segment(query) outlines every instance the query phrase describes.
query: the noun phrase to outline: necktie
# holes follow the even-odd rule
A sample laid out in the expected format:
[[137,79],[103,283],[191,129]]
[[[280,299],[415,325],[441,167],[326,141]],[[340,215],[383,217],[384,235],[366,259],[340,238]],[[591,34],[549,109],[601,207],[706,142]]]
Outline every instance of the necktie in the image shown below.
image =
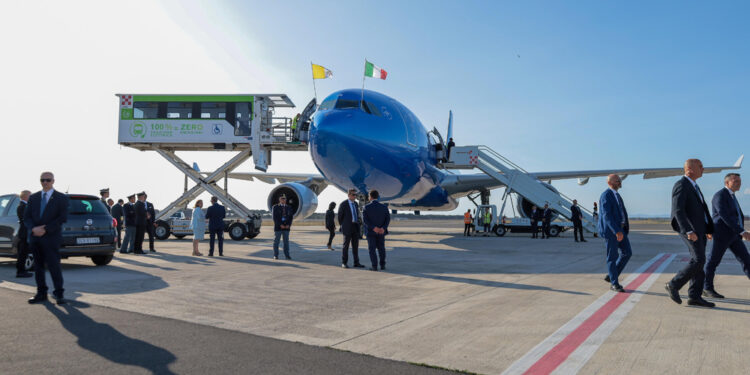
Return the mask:
[[618,207],[620,211],[622,219],[621,224],[624,225],[626,220],[625,218],[624,205],[621,196],[616,191],[615,195],[617,199],[618,203]]
[[48,194],[47,192],[43,192],[42,195],[42,199],[40,211],[40,216],[42,215],[46,207],[48,198]]
[[738,222],[741,227],[744,227],[743,218],[744,220],[742,213],[737,199],[735,195],[733,194],[731,194],[738,214]]
[[357,222],[357,211],[353,202],[351,201],[349,201],[351,213],[352,215],[352,222],[355,223]]
[[[703,196],[701,191],[697,183],[694,185],[698,193],[699,197],[701,200],[701,202],[705,208],[705,201],[703,198]],[[709,223],[710,222],[710,218],[705,209],[704,210],[704,216],[706,223]]]

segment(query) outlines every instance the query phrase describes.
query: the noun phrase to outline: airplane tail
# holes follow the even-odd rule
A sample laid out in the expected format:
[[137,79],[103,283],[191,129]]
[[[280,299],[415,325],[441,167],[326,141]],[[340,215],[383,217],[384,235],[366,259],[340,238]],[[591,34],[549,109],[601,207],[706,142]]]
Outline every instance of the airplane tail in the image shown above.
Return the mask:
[[450,141],[451,137],[452,139],[453,127],[453,120],[452,111],[453,110],[449,111],[449,118],[447,132],[447,141]]

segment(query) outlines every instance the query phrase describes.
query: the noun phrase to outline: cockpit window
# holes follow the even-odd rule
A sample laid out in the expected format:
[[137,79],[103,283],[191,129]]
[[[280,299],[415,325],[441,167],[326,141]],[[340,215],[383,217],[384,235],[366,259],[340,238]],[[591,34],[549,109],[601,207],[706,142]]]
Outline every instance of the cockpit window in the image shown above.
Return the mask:
[[376,106],[369,102],[364,102],[365,105],[362,107],[364,107],[366,112],[373,115],[381,117],[382,116],[380,112],[377,108]]
[[318,110],[327,110],[333,108],[333,106],[336,101],[337,97],[330,97],[328,98],[322,102],[318,108]]
[[351,100],[340,98],[336,101],[335,108],[336,109],[337,109],[359,108],[360,107],[359,102],[358,100]]

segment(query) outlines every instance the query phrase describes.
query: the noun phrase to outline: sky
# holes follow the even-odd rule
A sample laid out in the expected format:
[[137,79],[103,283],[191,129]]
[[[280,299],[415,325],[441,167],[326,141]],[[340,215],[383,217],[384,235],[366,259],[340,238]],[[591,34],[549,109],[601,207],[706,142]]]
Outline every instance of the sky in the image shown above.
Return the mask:
[[[449,109],[454,112],[454,137],[457,145],[486,144],[530,172],[620,168],[678,167],[689,157],[701,158],[706,166],[730,165],[748,151],[750,29],[745,24],[750,5],[745,2],[641,2],[471,1],[349,2],[172,1],[84,2],[65,3],[49,1],[4,3],[0,12],[0,34],[5,57],[0,62],[0,107],[4,120],[0,141],[1,165],[0,194],[39,189],[37,176],[44,170],[54,171],[58,189],[79,193],[95,193],[108,186],[116,199],[144,189],[158,209],[166,206],[183,192],[183,174],[153,152],[143,152],[117,145],[117,93],[286,93],[300,109],[314,96],[310,65],[311,61],[333,70],[333,78],[316,81],[319,99],[338,89],[361,87],[365,58],[388,71],[387,81],[367,79],[366,87],[393,97],[411,109],[428,129],[435,127],[445,135]],[[631,215],[668,216],[673,178],[647,180],[632,175],[623,182],[622,194]],[[259,182],[229,181],[229,192],[252,208],[264,208],[272,186]],[[589,208],[606,186],[605,178],[592,178],[586,186],[563,180],[552,184]],[[317,172],[307,153],[275,153],[269,172]],[[233,156],[227,152],[185,152],[178,155],[209,171]],[[723,174],[708,174],[698,181],[707,195],[721,188]],[[345,195],[331,186],[320,195],[318,211],[324,211],[328,202],[344,200]],[[750,212],[750,177],[738,197],[745,212]],[[236,171],[254,171],[251,160]],[[472,205],[463,198],[456,213]],[[500,204],[500,194],[494,193],[492,203]]]

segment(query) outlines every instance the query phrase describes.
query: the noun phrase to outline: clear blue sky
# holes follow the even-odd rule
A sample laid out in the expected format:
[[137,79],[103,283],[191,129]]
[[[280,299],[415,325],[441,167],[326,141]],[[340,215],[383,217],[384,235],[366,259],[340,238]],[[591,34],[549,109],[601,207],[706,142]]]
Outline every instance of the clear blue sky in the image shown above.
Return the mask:
[[[109,186],[115,198],[146,189],[157,208],[164,207],[183,191],[183,175],[154,153],[117,146],[117,93],[286,93],[301,107],[313,97],[310,61],[332,69],[334,78],[317,81],[319,97],[343,88],[361,87],[365,57],[390,72],[386,81],[367,79],[367,87],[393,97],[412,109],[426,127],[445,131],[449,109],[454,111],[456,144],[486,144],[530,171],[539,171],[680,166],[687,157],[699,157],[708,165],[729,165],[749,150],[750,28],[747,21],[750,2],[646,2],[600,1],[583,2],[369,1],[164,1],[133,0],[126,2],[9,2],[0,6],[0,32],[11,57],[0,62],[0,109],[7,123],[0,138],[0,156],[7,161],[23,153],[24,163],[6,162],[0,184],[0,193],[38,189],[39,171],[53,170],[60,189],[90,194]],[[625,180],[622,194],[632,214],[668,215],[672,178],[651,181],[632,176]],[[231,181],[229,190],[249,207],[263,208],[271,186],[256,182]],[[574,181],[554,182],[559,189],[589,207],[606,186],[603,177],[579,187]],[[315,172],[308,155],[275,152],[270,172]],[[187,162],[198,162],[202,170],[213,170],[231,156],[220,153],[181,153]],[[714,174],[698,181],[707,194],[720,189],[723,176]],[[320,211],[332,200],[344,200],[344,194],[330,187],[320,195]],[[746,174],[741,203],[750,214],[750,174]],[[41,151],[29,153],[24,140],[31,135]],[[110,171],[92,174],[80,169],[81,164],[95,171]],[[238,171],[254,171],[249,162]]]
[[[531,171],[680,166],[687,157],[700,157],[706,165],[729,165],[746,152],[750,134],[749,107],[750,28],[746,24],[750,8],[746,2],[591,2],[397,1],[366,2],[288,1],[272,2],[225,3],[218,14],[230,17],[232,31],[259,42],[265,55],[282,71],[309,85],[309,61],[313,61],[334,70],[334,79],[317,82],[320,96],[341,88],[360,86],[365,57],[389,71],[387,81],[367,80],[367,87],[395,97],[414,111],[426,127],[436,126],[444,132],[449,108],[454,111],[457,144],[487,144]],[[634,214],[667,215],[670,188],[675,179],[645,180],[635,175],[624,182],[623,192]],[[564,192],[590,205],[606,185],[601,177],[581,188],[573,182],[556,182]],[[721,175],[713,174],[700,181],[706,192],[721,188]],[[740,199],[750,213],[750,193]],[[244,48],[227,41],[222,48]],[[748,175],[743,191],[750,186]]]

